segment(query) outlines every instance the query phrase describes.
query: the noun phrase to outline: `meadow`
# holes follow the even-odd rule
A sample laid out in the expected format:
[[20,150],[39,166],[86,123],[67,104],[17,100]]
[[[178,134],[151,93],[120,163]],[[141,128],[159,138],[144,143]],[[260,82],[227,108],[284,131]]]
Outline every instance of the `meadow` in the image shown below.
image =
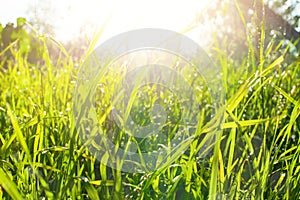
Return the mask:
[[[165,162],[155,171],[142,170],[138,173],[123,172],[110,167],[105,156],[100,160],[82,143],[73,114],[73,100],[79,73],[84,62],[75,62],[61,44],[53,39],[43,36],[38,38],[42,45],[41,62],[33,65],[21,52],[17,42],[0,52],[1,59],[0,70],[0,199],[212,199],[300,199],[300,142],[299,138],[300,128],[300,62],[299,57],[291,55],[290,46],[283,41],[268,40],[264,41],[264,31],[261,35],[262,41],[257,49],[249,38],[247,43],[248,47],[246,56],[237,60],[231,58],[218,41],[208,52],[213,62],[222,68],[221,78],[226,96],[223,120],[210,152],[200,157],[203,145],[201,135],[209,130],[213,125],[209,118],[211,111],[209,106],[200,108],[201,123],[193,138],[186,137],[186,141],[181,142],[176,152],[169,155]],[[133,101],[131,115],[141,126],[149,124],[149,111],[155,100],[166,99],[163,108],[169,108],[167,126],[162,130],[167,133],[176,129],[178,120],[182,114],[179,107],[183,102],[178,100],[167,91],[156,93],[156,86],[150,86],[139,91],[139,101]],[[117,146],[125,145],[130,141],[106,113],[110,111],[110,98],[114,92],[113,85],[104,84],[118,79],[120,75],[114,71],[106,74],[99,81],[98,96],[95,96],[98,117],[105,134],[115,133],[111,136]],[[168,135],[164,139],[151,138],[152,146],[147,146],[147,142],[135,141],[139,146],[140,150],[170,145],[170,137],[177,137]],[[205,105],[209,105],[208,95],[204,87],[196,93],[197,99]],[[59,56],[53,59],[47,46],[49,42],[57,46],[60,50]],[[191,80],[193,87],[201,86],[203,82]],[[90,53],[96,43],[92,43],[84,58]],[[139,111],[140,106],[145,106],[145,112]],[[146,164],[141,163],[141,169]]]

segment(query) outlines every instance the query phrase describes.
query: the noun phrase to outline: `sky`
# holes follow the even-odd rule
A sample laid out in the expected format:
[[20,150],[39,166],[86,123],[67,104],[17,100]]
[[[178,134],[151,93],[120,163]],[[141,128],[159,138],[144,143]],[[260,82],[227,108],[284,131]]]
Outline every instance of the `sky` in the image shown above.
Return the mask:
[[[99,29],[106,23],[103,35],[100,39],[104,40],[123,32],[140,28],[162,28],[180,32],[184,30],[190,26],[198,13],[206,7],[210,1],[202,0],[150,0],[84,0],[44,0],[43,6],[38,0],[0,0],[2,6],[0,8],[0,22],[4,25],[8,22],[16,22],[16,17],[35,17],[44,18],[53,22],[57,40],[70,40],[80,33],[80,29],[83,24],[93,24]],[[203,39],[203,33],[200,37],[202,31],[198,27],[186,33],[186,35],[197,41],[201,37],[203,43],[208,40]],[[91,33],[90,26],[84,31]]]
[[15,22],[17,17],[22,16],[26,16],[26,12],[28,7],[29,0],[0,0],[0,22],[3,26],[4,25],[9,22]]

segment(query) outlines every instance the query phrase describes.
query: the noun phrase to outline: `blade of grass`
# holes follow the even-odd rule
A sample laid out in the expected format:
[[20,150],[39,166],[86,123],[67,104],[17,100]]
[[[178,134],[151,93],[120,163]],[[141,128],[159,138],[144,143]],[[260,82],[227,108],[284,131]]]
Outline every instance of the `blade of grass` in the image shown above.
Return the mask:
[[30,161],[28,162],[32,162],[31,155],[31,154],[28,147],[26,143],[26,141],[25,137],[24,137],[17,120],[11,109],[9,104],[6,104],[8,115],[9,115],[13,126],[17,137],[19,142],[20,142],[21,145],[26,154],[27,158]]
[[3,170],[4,169],[0,168],[0,186],[4,188],[3,189],[14,199],[18,199],[19,200],[23,199],[23,198],[19,191],[18,190],[17,186],[16,185],[6,174]]

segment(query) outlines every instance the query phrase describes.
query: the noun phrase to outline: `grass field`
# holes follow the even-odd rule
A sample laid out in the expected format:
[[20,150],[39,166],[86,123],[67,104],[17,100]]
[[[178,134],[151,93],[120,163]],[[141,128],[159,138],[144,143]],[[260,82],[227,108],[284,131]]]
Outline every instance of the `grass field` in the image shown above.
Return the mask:
[[[173,154],[169,156],[165,165],[153,172],[125,173],[104,165],[106,157],[100,162],[82,143],[73,119],[73,96],[80,67],[65,52],[56,60],[51,60],[46,45],[43,52],[43,64],[39,66],[32,65],[20,55],[17,49],[6,49],[12,52],[11,60],[2,62],[0,68],[0,199],[209,199],[300,199],[300,142],[299,138],[300,128],[300,62],[299,58],[290,58],[289,47],[283,47],[283,42],[277,43],[271,41],[266,48],[260,47],[257,57],[254,48],[249,41],[248,56],[238,61],[230,59],[227,53],[218,48],[210,50],[213,62],[222,68],[223,88],[226,92],[226,109],[223,123],[214,143],[214,149],[204,157],[199,156],[200,147],[203,145],[198,137],[188,141],[189,147],[182,155]],[[113,92],[112,86],[103,83],[118,79],[117,74],[108,74],[100,80],[102,93],[96,98],[99,117],[106,133],[112,130],[119,136],[114,138],[115,145],[129,140],[123,137],[122,130],[118,130],[106,113],[109,108],[110,96]],[[143,125],[149,123],[149,110],[153,103],[154,92],[143,98],[142,93],[148,91],[155,91],[155,86],[140,91],[140,100],[132,103],[134,105],[141,105],[146,107],[147,112],[143,113],[133,109],[131,114],[136,121]],[[167,99],[164,106],[171,109],[167,114],[170,118],[170,125],[163,130],[167,132],[175,130],[177,119],[181,114],[178,101],[166,91],[159,97]],[[203,108],[200,112],[203,126],[210,123],[205,116],[211,113]],[[154,140],[154,144],[172,145],[167,141]],[[199,90],[200,99],[206,99],[206,91]],[[142,148],[157,148],[148,146],[141,141]],[[201,135],[206,129],[199,129],[196,134]],[[47,38],[40,37],[42,42]],[[1,56],[6,52],[0,52]]]

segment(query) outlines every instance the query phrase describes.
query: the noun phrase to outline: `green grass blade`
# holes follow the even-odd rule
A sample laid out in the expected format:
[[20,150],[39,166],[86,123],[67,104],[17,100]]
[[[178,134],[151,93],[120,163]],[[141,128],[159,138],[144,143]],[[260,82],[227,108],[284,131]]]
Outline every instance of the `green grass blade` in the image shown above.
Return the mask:
[[6,192],[14,199],[19,200],[24,199],[18,190],[18,189],[16,185],[6,174],[3,170],[4,169],[0,168],[0,186],[3,187]]
[[31,154],[28,147],[26,143],[26,140],[21,130],[17,120],[15,116],[12,112],[11,108],[10,107],[8,103],[7,106],[7,111],[12,123],[14,129],[17,136],[18,141],[20,142],[21,146],[25,152],[27,157],[30,163],[32,161],[31,156]]

